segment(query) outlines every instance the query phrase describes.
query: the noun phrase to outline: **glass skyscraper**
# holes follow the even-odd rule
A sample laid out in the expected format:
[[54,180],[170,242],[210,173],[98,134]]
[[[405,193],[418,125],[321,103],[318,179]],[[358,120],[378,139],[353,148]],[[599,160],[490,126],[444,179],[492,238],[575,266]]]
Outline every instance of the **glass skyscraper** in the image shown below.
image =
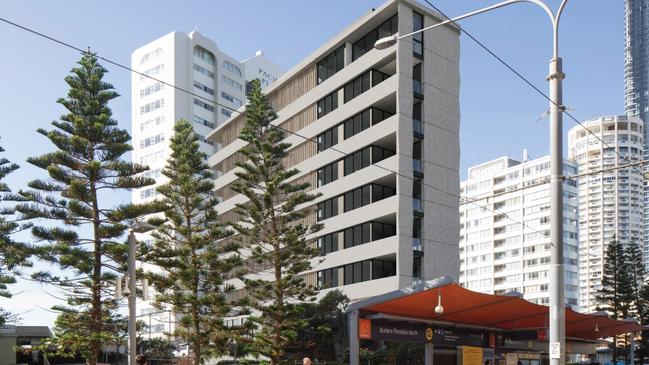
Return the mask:
[[[639,116],[644,122],[646,126],[649,121],[649,13],[649,0],[625,0],[625,7],[625,111],[628,116]],[[644,216],[643,220],[644,230],[643,236],[644,240],[644,260],[649,269],[649,186],[645,178],[643,183],[644,195]],[[647,143],[649,139],[648,128],[644,129],[644,160],[649,159],[649,147]],[[649,171],[649,167],[645,166],[645,172]]]

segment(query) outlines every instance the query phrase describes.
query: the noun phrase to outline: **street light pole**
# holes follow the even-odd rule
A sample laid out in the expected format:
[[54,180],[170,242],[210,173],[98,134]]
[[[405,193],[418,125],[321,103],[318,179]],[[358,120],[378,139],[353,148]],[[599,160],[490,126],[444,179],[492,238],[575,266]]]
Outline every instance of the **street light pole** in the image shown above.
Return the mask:
[[128,318],[128,329],[129,347],[128,345],[129,360],[128,365],[134,365],[136,362],[136,357],[137,353],[136,346],[137,346],[136,339],[136,270],[136,239],[132,228],[131,230],[130,228],[128,238],[128,287],[129,291],[128,300],[129,317]]
[[128,288],[129,292],[128,299],[129,314],[128,321],[128,333],[129,343],[128,348],[129,360],[128,365],[136,365],[137,348],[136,327],[136,270],[136,253],[137,241],[135,237],[135,233],[144,233],[156,228],[152,225],[147,223],[136,221],[130,226],[127,242],[128,240]]
[[565,365],[565,287],[563,249],[563,154],[562,120],[564,109],[562,98],[562,83],[565,76],[562,70],[562,60],[559,56],[559,21],[568,0],[562,0],[556,14],[541,0],[508,0],[458,16],[401,36],[397,34],[380,39],[375,44],[376,49],[385,49],[395,44],[399,40],[438,27],[513,4],[525,2],[534,4],[542,8],[549,17],[552,23],[553,35],[553,56],[549,64],[549,74],[547,78],[549,85],[550,119],[550,144],[551,154],[550,158],[551,190],[550,198],[551,202],[551,261],[549,289],[550,293],[549,349],[550,359],[550,365]]

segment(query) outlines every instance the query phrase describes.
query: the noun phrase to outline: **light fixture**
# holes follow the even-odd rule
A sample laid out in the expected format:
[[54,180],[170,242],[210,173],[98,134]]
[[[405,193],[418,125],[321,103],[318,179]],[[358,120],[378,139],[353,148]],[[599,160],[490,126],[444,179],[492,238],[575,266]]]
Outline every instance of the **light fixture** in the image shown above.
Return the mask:
[[598,324],[596,323],[594,331],[596,332],[594,333],[598,333],[599,331]]
[[376,49],[381,50],[386,49],[396,44],[398,39],[398,33],[395,33],[394,35],[382,38],[375,42],[374,47]]
[[443,314],[444,310],[444,307],[442,306],[441,299],[441,291],[439,291],[438,294],[438,303],[434,310],[436,314],[440,315]]

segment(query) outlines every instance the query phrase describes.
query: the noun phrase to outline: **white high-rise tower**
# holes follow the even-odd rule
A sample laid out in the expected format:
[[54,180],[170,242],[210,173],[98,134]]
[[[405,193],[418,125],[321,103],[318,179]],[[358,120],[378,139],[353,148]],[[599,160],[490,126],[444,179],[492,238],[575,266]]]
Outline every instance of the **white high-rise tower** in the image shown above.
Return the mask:
[[[151,77],[136,74],[132,75],[132,124],[133,162],[149,165],[150,169],[146,174],[156,180],[157,185],[135,190],[132,194],[132,202],[139,203],[156,197],[156,187],[166,181],[161,173],[169,156],[169,139],[173,132],[174,122],[182,118],[192,122],[195,133],[200,137],[200,150],[209,156],[218,151],[218,146],[204,138],[232,115],[232,111],[240,108],[246,102],[246,86],[252,79],[259,78],[263,85],[269,85],[283,73],[280,67],[268,60],[260,51],[254,56],[242,62],[220,51],[214,42],[196,31],[188,33],[171,32],[135,50],[130,58],[132,68]],[[155,337],[172,330],[173,317],[166,313],[149,315],[154,309],[145,304],[140,306],[143,321],[150,325],[151,335]],[[146,234],[137,236],[140,241],[150,239]],[[175,89],[168,85],[174,85],[184,90]],[[182,90],[190,91],[193,95]]]
[[[472,290],[492,294],[502,294],[515,291],[521,293],[526,300],[539,304],[549,305],[549,278],[551,242],[550,235],[550,155],[529,161],[525,150],[522,162],[506,156],[468,168],[468,180],[461,182],[461,195],[475,203],[463,203],[460,207],[460,285]],[[564,185],[564,251],[565,273],[565,297],[567,303],[576,306],[578,295],[577,185],[575,180],[565,180]],[[574,162],[564,161],[564,175],[575,175],[578,169]]]
[[[616,168],[631,162],[641,161],[643,154],[643,122],[637,117],[614,116],[616,117],[604,117],[584,122],[590,133],[580,126],[573,127],[569,132],[569,158],[579,163],[579,174],[593,173],[579,179],[579,223],[580,309],[584,312],[593,312],[597,306],[596,297],[601,288],[604,260],[607,244],[615,239],[624,244],[634,241],[641,244],[643,237],[642,223],[643,211],[642,199],[643,185],[641,167]],[[596,135],[604,141],[605,145],[592,134]]]

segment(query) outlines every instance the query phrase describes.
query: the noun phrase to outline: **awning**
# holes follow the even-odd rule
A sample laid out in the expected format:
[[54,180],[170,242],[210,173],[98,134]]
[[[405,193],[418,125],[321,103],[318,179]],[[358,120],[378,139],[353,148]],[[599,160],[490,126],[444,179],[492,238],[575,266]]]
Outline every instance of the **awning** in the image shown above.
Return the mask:
[[[542,329],[548,328],[549,306],[534,304],[523,299],[519,293],[500,295],[483,294],[466,289],[444,277],[430,282],[419,291],[413,288],[396,291],[351,304],[350,309],[414,319],[448,322],[458,325],[482,327],[512,331]],[[566,336],[571,338],[593,340],[647,329],[633,320],[613,320],[602,313],[592,314],[583,314],[566,307]],[[441,315],[434,312],[440,298],[444,310]]]

